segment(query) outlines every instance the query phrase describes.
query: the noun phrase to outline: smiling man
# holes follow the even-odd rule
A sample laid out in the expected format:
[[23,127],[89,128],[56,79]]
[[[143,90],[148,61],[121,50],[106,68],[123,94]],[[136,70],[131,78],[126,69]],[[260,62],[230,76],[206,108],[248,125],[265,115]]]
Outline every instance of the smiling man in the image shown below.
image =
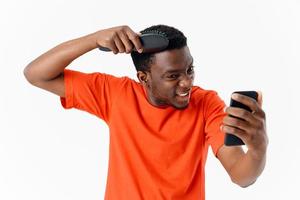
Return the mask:
[[[228,108],[224,111],[225,105],[216,92],[193,85],[194,75],[193,59],[186,42],[186,38],[183,33],[175,28],[163,25],[157,25],[145,29],[140,33],[161,31],[169,40],[168,48],[161,51],[152,53],[143,53],[143,47],[138,35],[127,26],[115,27],[98,31],[83,37],[62,43],[32,61],[24,70],[25,77],[32,84],[60,96],[63,107],[80,109],[95,115],[106,122],[110,130],[109,165],[105,197],[108,200],[146,200],[163,199],[172,200],[205,199],[204,176],[204,169],[209,145],[235,184],[245,187],[253,183],[262,172],[265,164],[268,139],[265,128],[265,114],[261,107],[262,98],[260,93],[258,103],[243,95],[232,96],[234,99],[250,107],[253,113],[237,108]],[[138,83],[129,77],[118,77],[102,73],[86,73],[65,69],[74,59],[100,46],[109,48],[115,53],[130,53],[137,71]],[[247,152],[243,151],[241,147],[230,147],[224,146],[224,132],[229,132],[241,138],[248,148]]]

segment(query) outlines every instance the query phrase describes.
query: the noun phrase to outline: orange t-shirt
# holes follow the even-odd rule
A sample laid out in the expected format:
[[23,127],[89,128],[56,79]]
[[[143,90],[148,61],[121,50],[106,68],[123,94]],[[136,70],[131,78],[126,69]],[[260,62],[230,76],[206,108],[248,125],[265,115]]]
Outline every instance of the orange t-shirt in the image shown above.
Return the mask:
[[165,108],[159,108],[152,105],[147,101],[145,90],[141,84],[127,77],[118,78],[111,75],[100,73],[92,73],[88,74],[66,69],[64,73],[65,85],[65,98],[61,98],[61,102],[64,108],[76,108],[90,113],[97,116],[105,121],[109,127],[110,132],[109,159],[109,164],[105,196],[105,200],[205,200],[205,181],[204,170],[209,144],[215,155],[224,142],[224,134],[220,130],[220,126],[225,115],[223,109],[225,105],[216,92],[207,90],[194,86],[192,90],[190,102],[187,108],[183,110],[176,109],[170,106]]

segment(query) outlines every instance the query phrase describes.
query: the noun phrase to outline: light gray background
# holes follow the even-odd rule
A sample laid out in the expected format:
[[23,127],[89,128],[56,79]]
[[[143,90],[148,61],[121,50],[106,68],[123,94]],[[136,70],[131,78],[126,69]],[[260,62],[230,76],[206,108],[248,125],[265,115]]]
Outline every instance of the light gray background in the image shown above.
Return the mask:
[[[7,1],[1,0],[0,11],[0,70],[0,200],[62,200],[103,199],[106,181],[108,158],[108,130],[104,123],[93,116],[77,110],[65,110],[60,106],[59,97],[29,85],[23,75],[23,68],[36,57],[59,43],[105,28],[126,24],[136,31],[154,24],[167,24],[181,29],[188,38],[188,44],[195,61],[196,78],[194,83],[208,89],[215,89],[228,104],[231,92],[235,90],[262,90],[264,98],[263,107],[267,114],[267,126],[270,143],[268,151],[267,165],[263,174],[253,186],[243,189],[233,184],[219,162],[210,151],[206,168],[206,196],[208,200],[217,199],[247,200],[260,199],[299,199],[300,160],[299,135],[299,88],[300,44],[300,3],[296,0],[258,0],[166,1],[159,0],[145,1],[91,1],[57,0],[41,1],[35,0],[19,1],[13,0]],[[69,68],[89,72],[97,71],[135,78],[135,71],[129,55],[115,55],[94,50],[74,61]]]

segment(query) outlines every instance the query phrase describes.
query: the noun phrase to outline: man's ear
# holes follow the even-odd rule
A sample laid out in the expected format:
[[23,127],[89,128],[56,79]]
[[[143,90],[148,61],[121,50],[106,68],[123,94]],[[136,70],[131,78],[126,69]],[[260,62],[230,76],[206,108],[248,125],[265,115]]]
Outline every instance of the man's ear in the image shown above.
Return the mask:
[[148,78],[148,74],[146,72],[142,71],[138,71],[137,74],[137,78],[139,79],[140,83],[141,83],[146,86],[147,84]]

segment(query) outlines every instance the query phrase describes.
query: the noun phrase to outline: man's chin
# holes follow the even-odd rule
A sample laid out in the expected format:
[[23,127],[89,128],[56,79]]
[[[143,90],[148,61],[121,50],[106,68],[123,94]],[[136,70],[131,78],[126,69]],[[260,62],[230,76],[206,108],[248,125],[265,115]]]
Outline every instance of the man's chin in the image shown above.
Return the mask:
[[188,107],[190,99],[190,96],[184,97],[175,96],[177,97],[174,99],[172,106],[173,104],[173,108],[174,107],[178,109],[184,109]]
[[190,102],[185,102],[187,103],[182,103],[178,104],[180,103],[172,104],[172,105],[174,108],[179,109],[184,109],[188,107],[189,103]]

